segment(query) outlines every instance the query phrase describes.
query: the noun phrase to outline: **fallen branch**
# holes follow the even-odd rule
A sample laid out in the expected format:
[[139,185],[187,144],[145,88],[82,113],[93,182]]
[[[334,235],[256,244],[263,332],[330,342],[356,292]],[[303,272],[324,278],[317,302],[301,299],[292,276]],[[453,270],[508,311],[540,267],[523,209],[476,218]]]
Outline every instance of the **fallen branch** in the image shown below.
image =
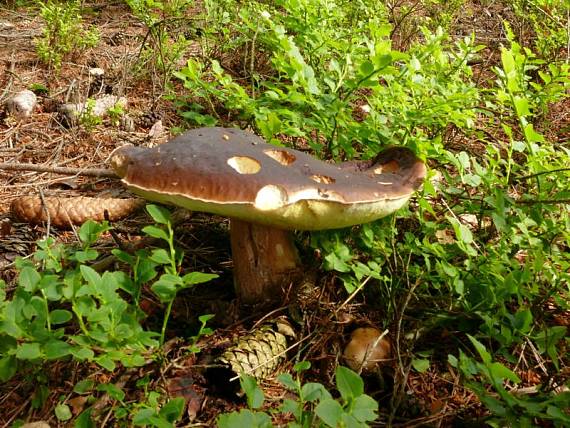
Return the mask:
[[99,169],[95,168],[82,168],[60,167],[23,163],[0,163],[0,170],[19,171],[26,171],[43,172],[67,175],[87,176],[98,177],[119,178],[113,170],[104,168]]

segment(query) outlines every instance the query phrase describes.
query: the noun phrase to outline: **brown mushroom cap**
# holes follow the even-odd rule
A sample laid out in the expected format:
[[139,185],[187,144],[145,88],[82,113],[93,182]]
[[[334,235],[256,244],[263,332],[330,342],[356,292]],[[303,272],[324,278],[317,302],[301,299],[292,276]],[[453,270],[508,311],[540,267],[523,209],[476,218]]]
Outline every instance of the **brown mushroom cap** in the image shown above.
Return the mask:
[[382,331],[372,327],[358,328],[352,332],[350,341],[345,348],[343,355],[345,361],[350,368],[356,371],[370,372],[380,364],[390,359],[391,353],[391,344],[387,337],[383,337]]
[[259,137],[239,129],[219,128],[200,128],[188,132],[163,145],[151,149],[128,147],[119,148],[112,157],[111,163],[123,182],[135,193],[147,199],[184,207],[191,210],[208,212],[286,229],[315,230],[339,228],[367,222],[386,216],[403,206],[425,177],[425,166],[410,150],[403,148],[390,148],[378,155],[374,161],[345,163],[338,165],[325,163],[299,151],[267,144]]

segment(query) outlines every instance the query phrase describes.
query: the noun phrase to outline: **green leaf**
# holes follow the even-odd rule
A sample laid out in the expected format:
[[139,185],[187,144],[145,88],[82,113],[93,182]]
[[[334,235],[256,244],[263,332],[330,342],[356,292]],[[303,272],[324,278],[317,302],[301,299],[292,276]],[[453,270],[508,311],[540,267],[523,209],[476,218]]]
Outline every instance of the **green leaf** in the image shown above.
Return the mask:
[[42,354],[39,343],[24,343],[17,346],[16,355],[17,359],[30,360],[41,358]]
[[491,356],[487,351],[484,345],[472,336],[468,334],[467,336],[474,346],[481,357],[484,363],[489,364],[490,364],[492,360]]
[[217,421],[218,428],[273,428],[270,416],[264,413],[256,412],[255,413],[248,409],[242,409],[239,413],[235,412],[227,414],[220,415]]
[[376,400],[371,397],[367,395],[362,395],[357,397],[356,398],[351,407],[351,415],[355,417],[359,422],[366,422],[373,421],[377,418],[378,404]]
[[105,355],[95,358],[94,361],[100,365],[102,367],[111,372],[115,370],[116,366],[115,362],[112,359]]
[[81,251],[76,251],[74,254],[75,260],[76,260],[80,263],[85,263],[89,261],[95,260],[98,256],[98,252],[96,250],[92,249],[87,249],[89,250]]
[[77,382],[72,391],[78,394],[84,394],[89,392],[94,388],[95,384],[94,380],[88,379],[87,379]]
[[304,401],[313,402],[332,398],[331,394],[327,391],[325,387],[320,383],[308,382],[303,385],[301,389],[301,395]]
[[295,372],[300,373],[304,371],[309,370],[311,366],[311,363],[308,361],[301,361],[297,363],[296,363],[293,368]]
[[489,366],[489,370],[492,377],[497,381],[501,381],[505,379],[511,380],[513,382],[518,384],[522,381],[516,374],[506,367],[498,362],[494,362]]
[[286,387],[292,391],[297,391],[298,386],[296,382],[291,375],[292,374],[286,373],[281,373],[277,378],[278,381]]
[[151,417],[156,415],[156,413],[154,409],[148,408],[144,408],[135,413],[135,414],[132,421],[133,425],[138,426],[145,426],[149,424],[149,420]]
[[243,373],[240,377],[240,384],[245,393],[247,397],[248,406],[252,409],[260,408],[263,403],[264,399],[264,395],[262,391],[258,386],[256,381],[254,377]]
[[123,390],[119,387],[114,384],[110,383],[106,384],[101,384],[97,386],[97,390],[103,392],[107,393],[109,396],[115,400],[119,401],[123,401],[125,397],[125,394]]
[[[546,413],[555,420],[562,422],[566,424],[565,426],[570,426],[570,416],[566,413],[564,412],[563,408],[552,406],[549,405],[547,408]],[[566,405],[566,409],[568,408]]]
[[80,228],[78,233],[80,239],[85,246],[88,246],[96,242],[100,235],[104,232],[109,230],[110,228],[107,222],[99,223],[92,220],[87,220]]
[[379,56],[376,56],[374,59],[375,67],[377,70],[381,70],[385,68],[392,63],[393,59],[394,59],[391,53],[388,54],[384,54]]
[[0,360],[0,381],[5,382],[12,378],[16,374],[18,367],[18,363],[14,355],[4,355]]
[[332,399],[325,399],[319,403],[315,409],[315,413],[327,426],[335,428],[338,426],[342,416],[344,412],[342,406],[336,401]]
[[151,289],[163,303],[168,302],[174,299],[179,288],[182,282],[181,278],[175,275],[167,274],[163,274],[151,287]]
[[81,265],[80,268],[81,273],[84,279],[91,285],[96,288],[99,288],[101,285],[101,276],[94,269],[90,267],[85,265]]
[[[293,414],[297,421],[301,418],[302,410],[301,402],[291,399],[285,398],[282,403],[280,410],[283,413],[289,413]],[[294,425],[292,428],[297,426]]]
[[512,321],[513,328],[514,328],[525,334],[529,332],[533,321],[533,317],[532,313],[530,309],[526,308],[527,309],[519,309],[515,315]]
[[45,358],[49,360],[53,360],[62,358],[71,354],[72,348],[67,342],[59,340],[49,340],[44,346]]
[[217,274],[213,274],[198,272],[192,272],[182,276],[182,280],[185,286],[189,286],[207,282],[219,277]]
[[190,121],[202,126],[209,127],[215,126],[217,124],[218,120],[214,117],[208,114],[202,114],[197,112],[191,111],[186,111],[181,113],[181,116]]
[[165,225],[170,223],[171,217],[170,211],[163,207],[157,205],[151,204],[146,205],[146,209],[149,214],[156,223]]
[[206,325],[207,322],[215,317],[215,314],[203,314],[202,316],[201,314],[198,318],[202,325]]
[[91,417],[92,409],[90,408],[84,411],[75,419],[74,424],[74,428],[95,428],[95,425]]
[[500,400],[493,397],[489,395],[480,395],[479,397],[483,403],[491,412],[500,417],[505,417],[507,413],[505,406],[504,408],[504,403]]
[[71,419],[72,418],[72,414],[70,408],[65,404],[58,404],[55,408],[55,414],[56,416],[59,421],[66,421]]
[[168,252],[164,249],[156,249],[152,251],[150,258],[153,262],[160,264],[170,264],[171,262],[170,256]]
[[362,75],[367,76],[373,73],[375,69],[374,64],[370,61],[367,60],[362,63],[361,63],[359,68]]
[[135,272],[139,283],[143,284],[155,278],[157,274],[156,268],[156,264],[150,260],[146,258],[142,258],[138,264]]
[[420,373],[424,373],[429,369],[430,363],[429,359],[424,359],[416,358],[412,360],[412,366],[416,371]]
[[18,280],[18,285],[28,292],[32,293],[36,291],[37,285],[41,278],[40,274],[34,268],[30,267],[24,267],[21,271]]
[[524,117],[530,115],[529,104],[529,103],[527,99],[523,97],[515,96],[513,99],[516,114],[520,117]]
[[181,417],[185,407],[185,399],[181,397],[177,397],[170,400],[161,408],[159,412],[159,416],[172,423],[176,422]]
[[169,237],[167,233],[162,229],[158,227],[154,226],[147,226],[142,229],[143,232],[149,236],[157,239],[161,239],[167,242],[169,242]]
[[[501,48],[501,58],[503,69],[507,78],[508,82],[514,81],[516,77],[516,65],[514,57],[511,51],[504,48]],[[518,86],[513,85],[509,86],[510,90],[514,91],[518,90]]]
[[545,142],[545,139],[543,135],[535,131],[532,123],[528,123],[530,124],[525,125],[523,129],[525,136],[526,139],[531,143],[541,143]]
[[364,383],[361,377],[356,373],[348,368],[342,366],[338,366],[335,373],[336,382],[337,388],[341,395],[344,400],[348,401],[363,394],[364,392]]
[[457,239],[468,245],[473,242],[473,237],[472,233],[469,228],[461,223],[455,218],[449,217],[448,219],[452,225],[454,229]]
[[49,313],[50,321],[54,325],[58,324],[62,324],[67,322],[72,319],[73,314],[69,311],[61,309],[55,309]]

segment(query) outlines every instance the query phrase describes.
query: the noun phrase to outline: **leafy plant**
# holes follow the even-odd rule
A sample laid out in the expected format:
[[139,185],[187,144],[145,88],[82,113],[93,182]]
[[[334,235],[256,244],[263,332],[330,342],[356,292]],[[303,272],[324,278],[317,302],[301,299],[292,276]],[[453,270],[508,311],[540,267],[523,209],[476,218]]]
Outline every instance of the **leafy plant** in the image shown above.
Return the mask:
[[[175,298],[178,292],[204,282],[217,278],[217,274],[209,274],[198,272],[192,272],[182,276],[178,274],[183,258],[183,253],[177,250],[174,245],[174,233],[171,222],[170,212],[165,208],[152,204],[147,206],[147,210],[157,225],[144,227],[143,232],[149,236],[165,241],[168,246],[167,250],[161,248],[152,250],[148,256],[148,262],[141,262],[141,257],[147,257],[146,252],[141,252],[134,257],[120,250],[114,250],[113,254],[134,267],[135,283],[140,283],[141,272],[144,279],[154,278],[156,274],[155,267],[162,266],[165,272],[152,284],[151,289],[163,304],[167,304],[160,336],[160,344],[164,343],[167,325]],[[204,334],[205,322],[210,318],[206,317],[201,318],[202,325],[199,334]],[[136,290],[137,299],[141,291]]]
[[[280,407],[279,412],[293,415],[295,422],[289,423],[290,427],[326,426],[331,427],[365,427],[377,418],[378,403],[368,395],[364,394],[364,383],[358,374],[347,368],[341,366],[337,367],[335,376],[337,389],[340,394],[340,399],[336,401],[321,383],[311,383],[301,384],[299,374],[311,367],[309,362],[300,362],[294,368],[298,374],[296,380],[289,374],[283,374],[278,377],[279,381],[292,392],[297,395],[297,399],[285,399]],[[238,426],[271,427],[271,418],[266,413],[244,409],[239,412],[221,415],[218,420],[218,427],[225,428]],[[264,397],[262,392],[253,378],[247,375],[241,375],[240,383],[247,397],[249,409],[258,409],[263,405]]]
[[109,370],[114,370],[116,360],[128,367],[145,364],[143,354],[149,347],[157,346],[154,333],[144,331],[140,324],[141,312],[122,297],[121,291],[129,291],[129,278],[122,272],[106,272],[101,274],[86,264],[98,258],[99,253],[91,247],[100,235],[110,228],[106,223],[100,224],[88,221],[80,229],[81,248],[77,249],[55,243],[52,237],[38,243],[38,249],[31,260],[18,259],[17,266],[20,271],[16,288],[10,296],[3,289],[0,295],[0,336],[1,340],[0,379],[5,381],[14,375],[19,369],[31,364],[69,357],[82,361],[86,360],[93,361]]
[[110,120],[113,126],[119,126],[121,119],[125,114],[125,110],[122,104],[118,103],[116,105],[110,108],[107,112]]
[[[228,1],[209,6],[214,18],[227,24],[211,36],[227,41],[222,49],[234,50],[241,67],[234,67],[214,50],[213,59],[192,60],[176,75],[192,94],[181,105],[181,113],[190,123],[210,126],[221,122],[253,127],[274,144],[305,144],[322,157],[336,159],[369,158],[387,144],[402,144],[411,147],[433,167],[419,197],[393,217],[346,230],[311,233],[311,245],[321,251],[324,269],[335,271],[350,293],[367,285],[368,303],[377,305],[386,315],[386,323],[402,324],[403,312],[413,310],[414,322],[401,328],[420,328],[416,338],[448,327],[489,339],[489,353],[514,364],[522,344],[531,342],[549,362],[549,371],[555,372],[567,360],[560,345],[563,328],[551,325],[542,310],[546,301],[559,311],[568,310],[568,249],[570,218],[568,207],[570,153],[564,144],[554,145],[548,138],[548,109],[568,94],[569,66],[558,61],[547,64],[528,48],[521,47],[507,25],[506,31],[508,46],[501,48],[500,63],[494,70],[497,78],[484,89],[476,88],[470,63],[483,47],[475,45],[473,36],[452,43],[442,29],[422,30],[422,38],[403,53],[392,48],[390,37],[393,33],[382,8],[374,12],[365,4],[354,2],[341,10],[326,2],[282,1],[275,7],[258,1],[243,5]],[[427,370],[433,349],[417,349],[410,364],[420,371]],[[559,408],[550,395],[539,393],[533,400]],[[485,376],[478,387],[495,388]],[[358,27],[358,37],[342,36]],[[539,417],[529,411],[528,420]]]
[[[253,125],[266,139],[278,144],[277,136],[284,135],[305,140],[322,157],[351,158],[357,154],[370,158],[383,145],[397,142],[413,145],[438,135],[450,121],[460,126],[469,126],[472,122],[474,104],[478,97],[473,87],[462,80],[468,70],[465,64],[477,51],[469,37],[457,44],[454,51],[443,49],[445,36],[441,30],[435,34],[424,31],[425,44],[416,46],[407,53],[393,51],[390,46],[390,27],[364,3],[356,3],[346,8],[332,8],[324,1],[316,5],[294,1],[282,1],[276,11],[254,1],[241,7],[235,19],[249,33],[254,32],[258,47],[267,52],[270,70],[259,76],[253,68],[248,70],[248,87],[240,84],[215,61],[190,60],[185,68],[175,74],[192,93],[192,102],[182,106],[182,116],[196,124],[212,126],[221,119],[221,111],[231,113],[224,120]],[[346,31],[349,22],[361,29],[360,37],[347,36],[346,42],[337,34],[333,37],[330,32]],[[408,98],[414,91],[419,92],[412,100]]]
[[[79,229],[80,249],[55,243],[52,237],[38,243],[38,249],[31,260],[18,259],[17,266],[20,271],[16,289],[9,295],[5,290],[5,283],[0,284],[0,379],[4,381],[14,376],[19,369],[31,364],[69,357],[79,360],[93,361],[109,370],[114,370],[117,361],[127,367],[145,364],[144,354],[151,348],[163,343],[173,302],[179,290],[213,279],[216,275],[193,272],[179,277],[178,272],[183,255],[174,248],[174,237],[168,210],[152,205],[147,208],[158,225],[144,228],[147,235],[166,240],[169,250],[157,249],[134,256],[115,249],[115,255],[133,266],[133,278],[121,271],[99,273],[87,264],[98,258],[99,252],[91,247],[101,234],[109,230],[108,223],[99,224],[89,220]],[[164,266],[165,272],[150,286],[161,301],[167,305],[159,342],[155,339],[158,334],[142,329],[143,312],[138,307],[142,285],[156,278],[158,266]],[[194,341],[201,335],[209,332],[205,325],[210,316],[200,317],[202,325]]]
[[73,0],[62,2],[55,0],[37,0],[40,10],[40,15],[44,21],[45,26],[42,32],[42,37],[36,40],[36,50],[40,59],[57,69],[61,67],[62,60],[69,54],[83,50],[90,47],[96,46],[99,40],[99,33],[95,27],[85,29],[82,23],[82,18],[80,12],[80,4],[78,0]]
[[[132,426],[148,426],[162,428],[174,427],[176,422],[182,417],[185,404],[184,398],[180,397],[168,399],[160,391],[148,391],[148,376],[136,382],[137,388],[144,391],[144,395],[137,401],[127,400],[125,391],[118,385],[110,383],[95,385],[93,381],[89,380],[79,382],[74,388],[75,393],[92,396],[98,392],[106,394],[113,403],[112,410],[116,423],[123,423],[128,422]],[[80,428],[94,426],[93,415],[94,407],[89,407],[80,414],[74,421],[74,426]],[[70,408],[65,404],[59,404],[59,412],[63,417],[67,417]],[[56,407],[56,417],[58,412]]]
[[[506,389],[507,383],[519,384],[521,380],[518,376],[504,365],[498,362],[494,362],[491,355],[483,344],[473,337],[468,336],[483,362],[476,361],[461,351],[458,359],[451,355],[447,356],[452,366],[458,368],[464,376],[468,379],[467,386],[477,394],[485,406],[490,409],[494,416],[486,421],[490,426],[497,427],[504,426],[505,422],[511,426],[524,427],[535,426],[534,420],[551,421],[557,426],[567,426],[570,422],[570,416],[562,410],[570,408],[570,392],[563,392],[559,393],[546,391],[537,397],[520,395],[510,392]],[[481,376],[492,385],[493,394],[489,392],[482,383],[477,381],[477,376]]]
[[568,2],[564,0],[510,0],[510,4],[520,21],[521,33],[529,26],[536,37],[530,37],[531,43],[529,43],[540,56],[545,59],[554,60],[560,57],[568,42],[568,37],[567,18],[570,11],[570,6]]
[[192,20],[186,16],[187,11],[193,4],[194,0],[125,0],[134,14],[147,28],[147,34],[144,39],[139,60],[139,71],[151,69],[155,73],[159,73],[161,77],[160,81],[162,89],[165,89],[174,68],[188,47],[190,42],[187,37],[188,25]]
[[79,123],[85,127],[88,132],[92,132],[94,128],[102,123],[102,117],[94,113],[95,108],[96,104],[96,99],[88,98],[85,103],[85,108],[81,112],[79,116]]

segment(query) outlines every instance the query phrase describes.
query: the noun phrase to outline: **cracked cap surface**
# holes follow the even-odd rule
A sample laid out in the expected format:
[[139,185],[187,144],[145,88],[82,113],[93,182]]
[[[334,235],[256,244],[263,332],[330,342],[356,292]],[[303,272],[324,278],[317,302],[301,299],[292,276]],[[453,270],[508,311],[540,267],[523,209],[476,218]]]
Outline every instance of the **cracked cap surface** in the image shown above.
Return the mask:
[[339,228],[372,221],[390,214],[404,205],[412,194],[422,183],[426,173],[425,165],[408,149],[397,147],[387,148],[372,161],[348,162],[341,164],[329,164],[297,150],[267,144],[258,136],[238,129],[226,128],[201,128],[186,132],[167,143],[154,148],[122,147],[112,155],[111,164],[124,183],[132,192],[149,200],[176,205],[195,211],[203,211],[286,229],[315,230]]

